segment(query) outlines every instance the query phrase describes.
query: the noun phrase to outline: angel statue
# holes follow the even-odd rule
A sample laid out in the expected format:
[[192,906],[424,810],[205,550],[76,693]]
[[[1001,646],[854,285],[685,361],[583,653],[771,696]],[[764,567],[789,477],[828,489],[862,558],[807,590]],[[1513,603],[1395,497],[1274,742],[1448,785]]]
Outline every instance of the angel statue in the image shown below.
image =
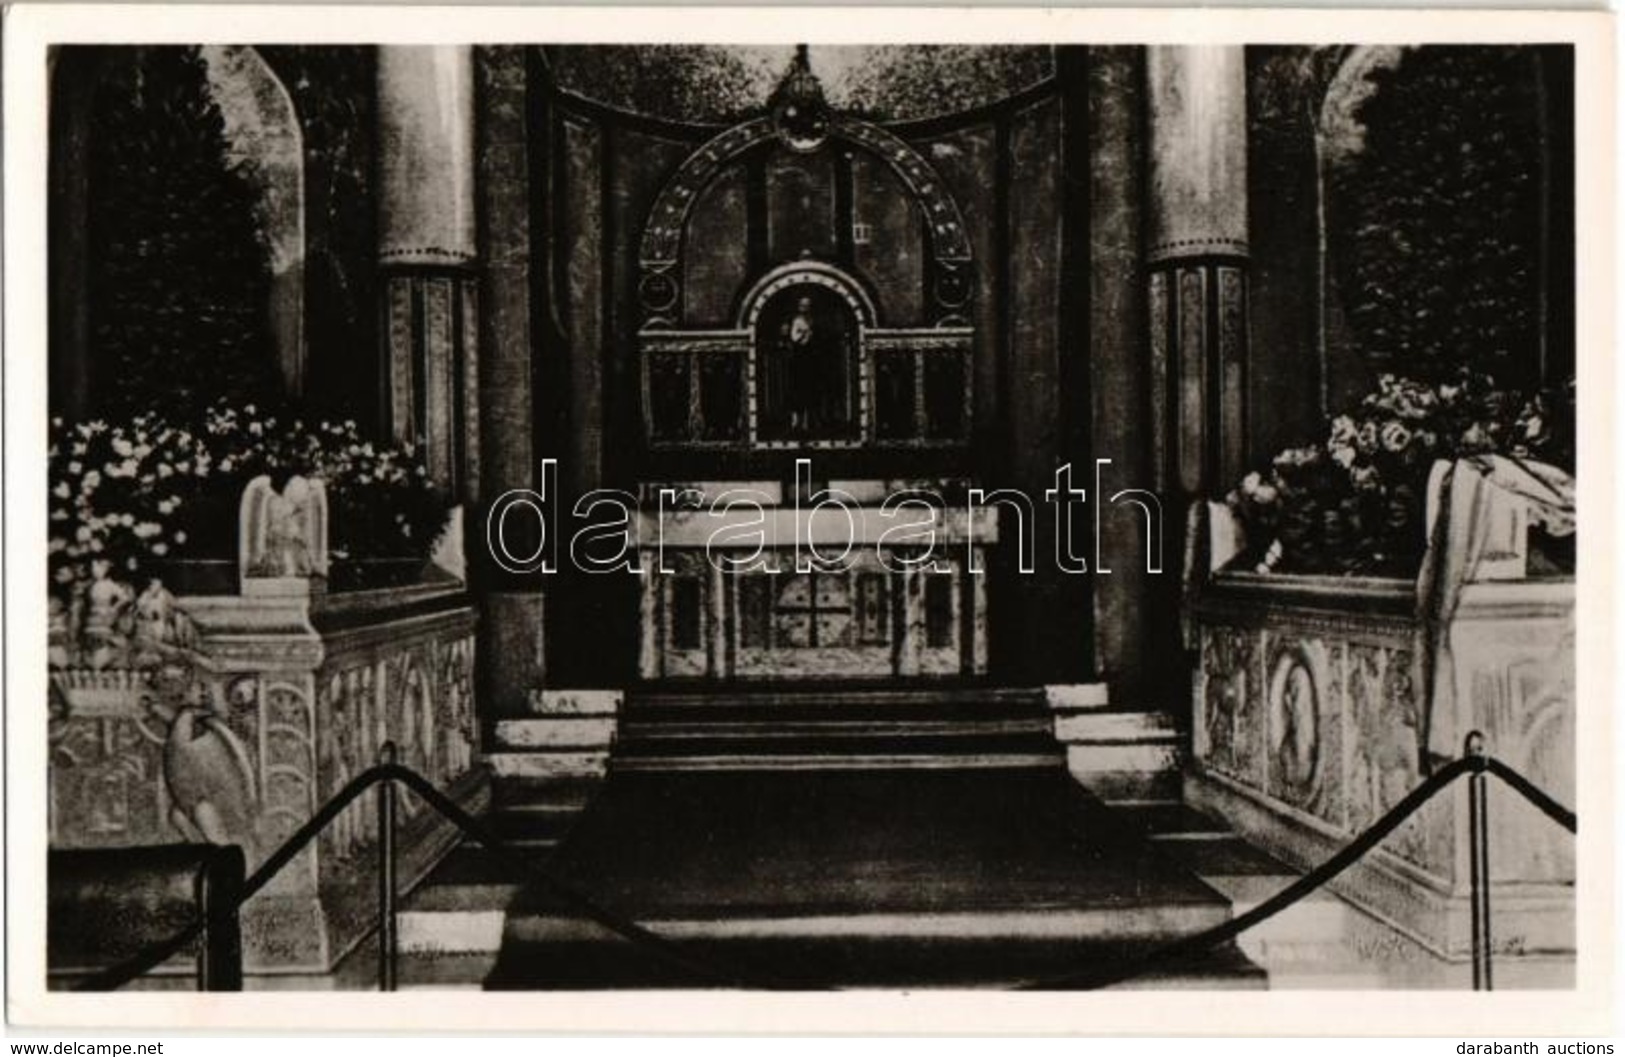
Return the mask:
[[250,482],[244,494],[240,519],[244,576],[275,578],[326,575],[326,497],[322,482],[298,476],[290,478],[280,493],[272,487],[269,478],[262,476]]

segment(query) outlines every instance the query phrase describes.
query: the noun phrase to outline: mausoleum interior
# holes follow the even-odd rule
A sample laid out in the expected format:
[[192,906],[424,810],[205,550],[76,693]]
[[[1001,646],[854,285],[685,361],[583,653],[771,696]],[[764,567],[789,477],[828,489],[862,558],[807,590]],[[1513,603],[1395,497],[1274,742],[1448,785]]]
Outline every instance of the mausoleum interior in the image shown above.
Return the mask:
[[[501,842],[485,848],[418,792],[404,791],[386,843],[371,790],[349,804],[240,909],[245,986],[374,987],[380,965],[378,850],[388,843],[398,891],[389,979],[404,986],[528,989],[724,986],[1470,987],[1487,943],[1500,987],[1574,986],[1574,838],[1503,783],[1454,782],[1313,895],[1258,927],[1129,974],[1143,952],[1233,920],[1330,858],[1468,753],[1486,752],[1570,808],[1575,796],[1573,54],[1561,46],[73,46],[51,53],[49,192],[50,621],[49,826],[52,855],[186,843],[240,846],[250,874],[348,785],[386,757],[415,773]],[[133,951],[113,923],[129,893],[114,874],[51,887],[101,910],[51,917],[51,982],[65,988]],[[130,987],[191,987],[190,955],[179,951]],[[1479,887],[1492,894],[1493,933],[1479,934]]]

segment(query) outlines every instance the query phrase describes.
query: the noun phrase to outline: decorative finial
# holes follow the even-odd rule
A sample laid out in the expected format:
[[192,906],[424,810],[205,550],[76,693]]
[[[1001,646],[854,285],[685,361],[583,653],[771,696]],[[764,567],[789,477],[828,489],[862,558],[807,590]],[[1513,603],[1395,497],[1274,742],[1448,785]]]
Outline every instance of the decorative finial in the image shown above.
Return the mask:
[[768,102],[775,128],[781,140],[791,149],[800,152],[811,152],[821,147],[827,138],[830,125],[830,111],[821,84],[810,68],[810,52],[807,44],[796,45],[795,57]]

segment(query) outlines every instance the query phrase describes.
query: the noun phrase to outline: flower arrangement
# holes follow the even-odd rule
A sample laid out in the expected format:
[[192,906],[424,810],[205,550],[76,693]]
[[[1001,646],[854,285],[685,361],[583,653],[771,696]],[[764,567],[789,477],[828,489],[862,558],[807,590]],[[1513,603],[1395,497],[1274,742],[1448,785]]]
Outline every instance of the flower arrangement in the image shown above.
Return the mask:
[[330,554],[335,562],[372,558],[426,559],[445,524],[448,509],[410,448],[376,444],[363,436],[354,422],[308,424],[262,412],[253,404],[238,408],[220,402],[191,422],[172,421],[153,411],[120,422],[52,423],[48,452],[50,491],[50,573],[54,587],[66,596],[112,574],[134,578],[178,559],[235,559],[238,503],[246,483],[263,473],[279,486],[292,475],[318,476],[325,480],[330,508]]
[[1464,369],[1448,381],[1433,384],[1385,373],[1354,411],[1332,418],[1323,443],[1282,451],[1264,468],[1248,474],[1226,500],[1241,522],[1250,543],[1231,564],[1260,571],[1410,576],[1419,569],[1426,547],[1423,505],[1429,471],[1436,460],[1491,453],[1546,461],[1573,471],[1573,382],[1560,391],[1525,394],[1499,389],[1486,374]]

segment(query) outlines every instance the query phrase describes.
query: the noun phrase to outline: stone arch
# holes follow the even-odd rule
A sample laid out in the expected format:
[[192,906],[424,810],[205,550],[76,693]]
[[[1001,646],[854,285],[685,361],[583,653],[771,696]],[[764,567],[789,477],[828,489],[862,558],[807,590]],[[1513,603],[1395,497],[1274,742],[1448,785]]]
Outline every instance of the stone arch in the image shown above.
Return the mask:
[[302,394],[305,367],[304,298],[305,248],[305,186],[303,135],[295,105],[285,85],[253,46],[207,45],[200,47],[214,98],[222,113],[233,162],[240,164],[258,193],[255,212],[265,239],[272,274],[269,314],[280,372],[289,393]]
[[[1329,405],[1339,407],[1358,397],[1374,371],[1395,370],[1428,378],[1468,365],[1514,387],[1532,386],[1547,375],[1551,325],[1550,230],[1549,164],[1543,157],[1549,114],[1539,79],[1539,53],[1524,46],[1380,46],[1342,48],[1333,52],[1314,125],[1319,208],[1322,327]],[[1448,208],[1419,209],[1404,204],[1411,192],[1449,202]],[[1434,282],[1432,276],[1471,269],[1473,282]],[[1481,97],[1472,85],[1495,86]],[[1455,115],[1448,121],[1434,113],[1440,108]]]
[[820,262],[794,261],[770,270],[757,281],[743,299],[738,326],[741,330],[753,330],[763,308],[772,296],[788,287],[800,284],[817,285],[834,291],[845,301],[862,327],[873,328],[878,324],[878,313],[871,295],[855,278],[843,270]]
[[[681,267],[687,224],[693,209],[707,187],[724,169],[747,152],[773,139],[777,133],[772,119],[761,116],[728,128],[690,154],[658,193],[646,221],[639,244],[640,300],[651,321],[663,321],[680,300]],[[964,278],[973,257],[969,233],[956,201],[930,163],[905,141],[875,124],[840,114],[832,119],[828,140],[865,152],[880,160],[900,181],[905,192],[920,208],[931,253],[940,275],[964,291],[944,300],[958,310],[969,295],[969,284]]]
[[[269,343],[284,387],[294,396],[302,393],[306,355],[305,319],[306,197],[303,130],[289,89],[254,47],[205,45],[197,49],[204,66],[207,92],[221,112],[230,161],[239,165],[255,191],[254,220],[263,235],[271,280],[268,298]],[[49,182],[51,307],[49,400],[53,412],[77,418],[90,411],[97,390],[118,380],[96,378],[90,338],[89,262],[93,243],[89,157],[98,93],[138,70],[148,53],[147,47],[98,48],[70,46],[52,50],[49,70],[51,107]]]
[[1403,46],[1387,45],[1362,45],[1349,48],[1337,63],[1316,116],[1315,131],[1322,167],[1360,149],[1363,144],[1362,129],[1355,115],[1359,107],[1377,88],[1368,76],[1374,71],[1391,67],[1399,62],[1407,49]]

